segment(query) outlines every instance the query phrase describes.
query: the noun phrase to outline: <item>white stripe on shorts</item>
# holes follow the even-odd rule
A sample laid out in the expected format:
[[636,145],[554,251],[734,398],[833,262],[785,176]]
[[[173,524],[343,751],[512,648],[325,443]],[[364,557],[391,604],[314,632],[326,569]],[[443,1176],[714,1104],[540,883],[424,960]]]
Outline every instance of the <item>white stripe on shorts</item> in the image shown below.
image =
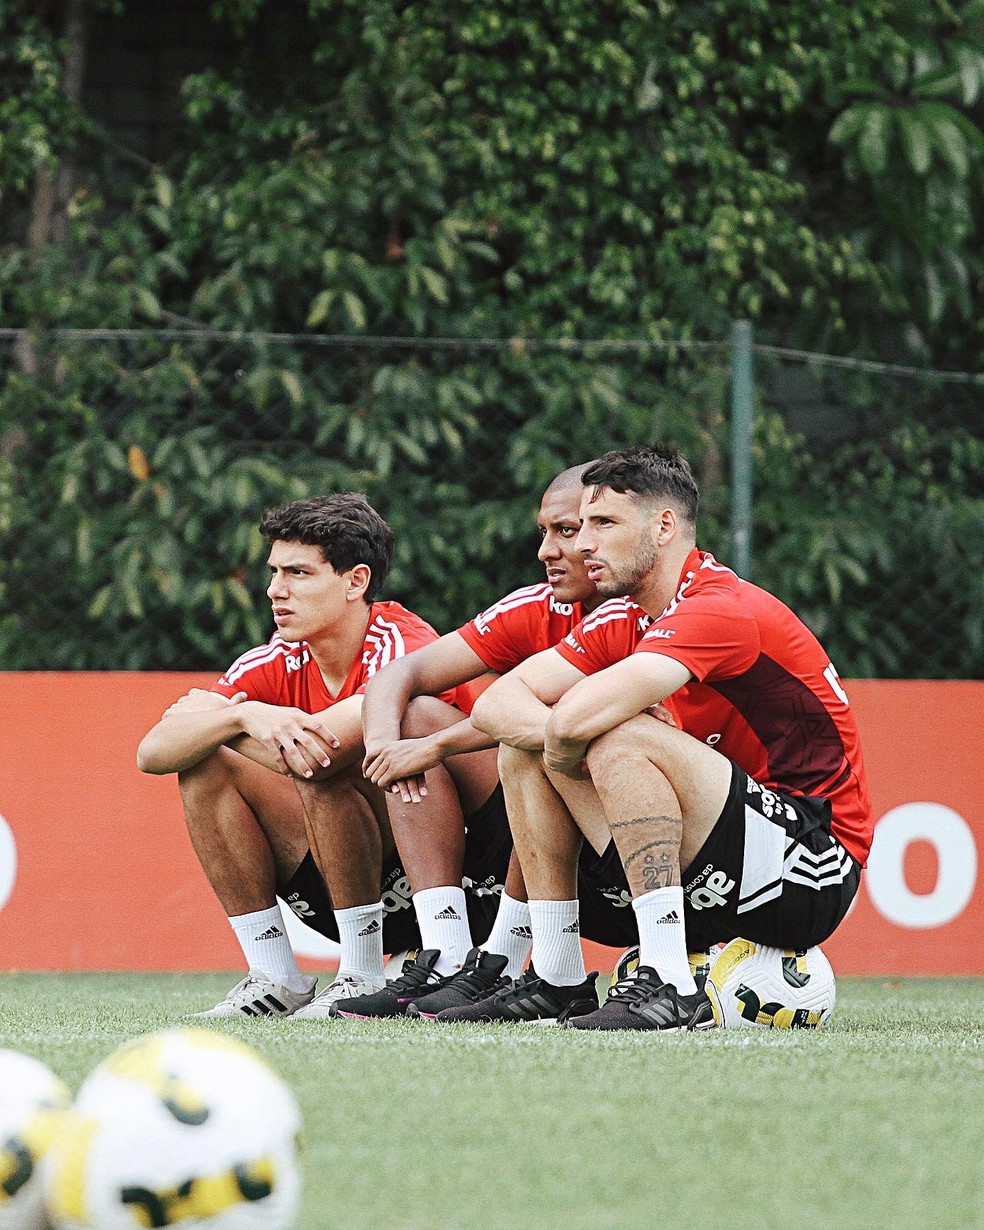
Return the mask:
[[783,878],[788,881],[818,890],[844,882],[852,868],[852,858],[842,846],[834,846],[821,854],[814,853],[793,841],[784,863]]
[[854,866],[851,857],[844,847],[836,845],[818,855],[788,836],[783,827],[767,819],[746,804],[745,813],[746,826],[742,874],[736,913],[745,913],[779,897],[785,881],[818,890],[843,883]]

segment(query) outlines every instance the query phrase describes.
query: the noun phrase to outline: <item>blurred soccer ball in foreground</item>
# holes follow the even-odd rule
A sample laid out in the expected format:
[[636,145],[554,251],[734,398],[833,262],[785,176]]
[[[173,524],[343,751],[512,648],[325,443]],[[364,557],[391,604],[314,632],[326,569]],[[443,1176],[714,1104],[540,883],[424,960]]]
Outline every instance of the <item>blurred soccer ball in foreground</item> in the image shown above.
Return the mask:
[[45,1225],[42,1188],[39,1171],[41,1159],[48,1149],[61,1118],[71,1101],[70,1091],[42,1062],[18,1052],[4,1049],[0,1051],[0,1230],[38,1230]]
[[765,1028],[817,1028],[826,1024],[834,1008],[836,996],[836,983],[830,964],[818,946],[800,952],[769,947],[743,939],[734,939],[722,949],[711,968],[706,987],[718,1026],[728,1028],[754,1027]]
[[44,1177],[51,1218],[58,1230],[126,1230],[177,1225],[183,1230],[280,1230],[293,1224],[300,1188],[297,1142],[301,1118],[295,1099],[283,1081],[252,1048],[224,1036],[197,1029],[174,1029],[138,1038],[113,1053],[87,1078],[45,1161]]

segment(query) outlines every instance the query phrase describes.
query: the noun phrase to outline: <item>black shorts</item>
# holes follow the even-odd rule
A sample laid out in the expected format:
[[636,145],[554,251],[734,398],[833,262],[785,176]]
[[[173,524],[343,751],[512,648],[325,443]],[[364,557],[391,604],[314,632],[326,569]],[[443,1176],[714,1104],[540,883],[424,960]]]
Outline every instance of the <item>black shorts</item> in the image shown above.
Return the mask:
[[[463,879],[473,942],[478,945],[489,936],[503,888],[512,847],[502,791],[500,785],[479,809],[467,818]],[[390,954],[420,947],[420,935],[412,900],[412,890],[398,854],[395,850],[382,867],[380,896],[383,904],[383,950]],[[278,894],[305,924],[326,937],[338,942],[339,933],[330,894],[310,851],[287,883],[278,887]]]
[[586,840],[582,846],[578,869],[579,924],[582,938],[613,947],[625,947],[639,943],[635,913],[632,907],[632,899],[624,869],[613,840],[604,851],[599,855]]
[[827,799],[786,795],[761,786],[733,764],[729,796],[716,825],[693,862],[682,873],[688,948],[699,949],[740,936],[772,947],[806,949],[827,939],[844,917],[857,891],[862,867],[831,833],[831,806]]

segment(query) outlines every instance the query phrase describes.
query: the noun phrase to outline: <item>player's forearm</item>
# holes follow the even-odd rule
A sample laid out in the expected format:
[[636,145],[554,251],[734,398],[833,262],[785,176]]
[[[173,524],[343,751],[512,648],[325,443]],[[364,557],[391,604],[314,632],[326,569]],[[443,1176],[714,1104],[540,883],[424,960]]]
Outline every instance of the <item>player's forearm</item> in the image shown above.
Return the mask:
[[497,741],[483,731],[475,727],[469,718],[464,718],[460,723],[436,732],[431,737],[442,761],[453,755],[492,748],[497,745]]
[[539,751],[543,750],[545,725],[551,711],[521,679],[505,676],[496,682],[481,695],[476,702],[471,715],[471,723],[497,743],[504,743],[522,750]]
[[243,734],[243,705],[238,705],[218,710],[186,714],[174,713],[164,718],[142,739],[137,752],[137,768],[146,773],[160,775],[183,771],[197,764],[219,748]]
[[381,672],[369,679],[363,698],[362,711],[362,721],[366,744],[370,746],[380,746],[400,739],[402,718],[411,700],[417,693],[414,688],[414,673],[408,667],[409,657],[390,662]]

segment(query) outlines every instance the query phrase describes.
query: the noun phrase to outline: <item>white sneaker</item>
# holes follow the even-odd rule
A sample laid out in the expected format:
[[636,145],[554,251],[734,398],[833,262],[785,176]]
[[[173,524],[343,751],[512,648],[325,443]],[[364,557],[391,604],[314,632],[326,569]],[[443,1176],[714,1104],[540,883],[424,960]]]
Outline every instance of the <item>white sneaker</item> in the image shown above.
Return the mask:
[[339,974],[332,984],[293,1014],[295,1019],[314,1020],[322,1020],[334,1015],[332,1011],[334,1005],[339,1001],[373,993],[382,989],[384,981],[376,982],[355,974]]
[[295,992],[268,979],[263,974],[251,972],[229,992],[225,998],[212,1008],[192,1015],[199,1018],[229,1017],[243,1015],[251,1017],[266,1016],[292,1016],[315,998],[316,976],[305,978],[306,988],[300,992]]

